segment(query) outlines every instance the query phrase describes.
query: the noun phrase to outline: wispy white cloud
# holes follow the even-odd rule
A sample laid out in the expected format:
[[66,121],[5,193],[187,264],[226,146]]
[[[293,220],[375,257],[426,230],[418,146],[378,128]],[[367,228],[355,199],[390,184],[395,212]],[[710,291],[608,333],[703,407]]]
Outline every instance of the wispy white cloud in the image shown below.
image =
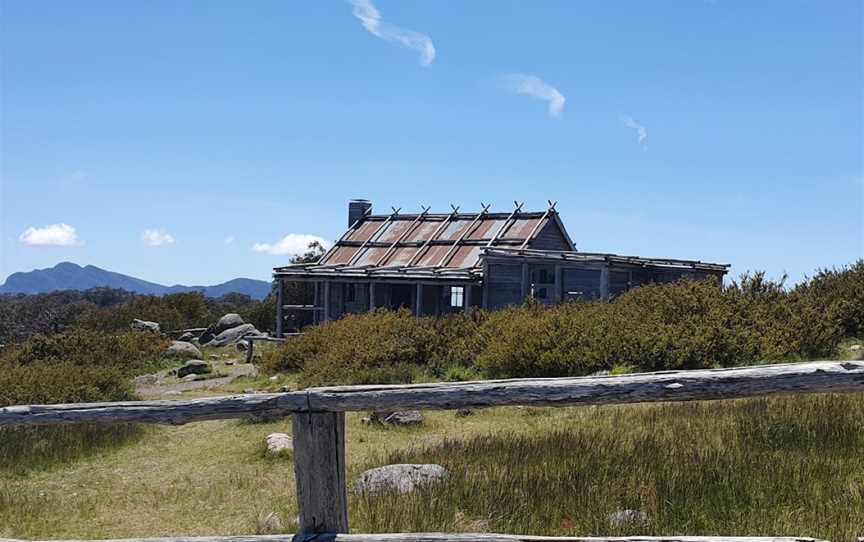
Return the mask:
[[274,243],[255,243],[252,248],[256,252],[264,253],[274,255],[296,255],[305,253],[312,242],[317,242],[327,249],[332,244],[319,236],[304,234],[297,234],[291,233]]
[[20,242],[29,246],[76,246],[84,244],[78,238],[76,228],[64,223],[60,223],[37,228],[37,227],[28,227],[19,237]]
[[631,116],[624,114],[619,114],[619,120],[627,127],[633,130],[637,137],[639,145],[645,150],[647,150],[647,137],[648,139],[647,129],[643,126],[635,121]]
[[225,237],[224,240],[224,244],[227,245],[232,245],[234,242],[236,237],[228,235],[230,236]]
[[158,229],[145,229],[142,233],[141,238],[143,242],[149,246],[163,246],[175,244],[175,238],[164,230]]
[[559,117],[563,111],[566,99],[557,88],[550,85],[535,75],[517,74],[519,73],[506,76],[507,85],[510,90],[517,94],[524,95],[547,102],[549,114],[554,117]]
[[360,20],[364,28],[373,35],[385,40],[398,43],[404,46],[419,51],[421,64],[428,65],[434,60],[436,53],[433,43],[430,37],[424,34],[396,26],[382,21],[381,14],[370,0],[349,0],[353,8],[353,15]]

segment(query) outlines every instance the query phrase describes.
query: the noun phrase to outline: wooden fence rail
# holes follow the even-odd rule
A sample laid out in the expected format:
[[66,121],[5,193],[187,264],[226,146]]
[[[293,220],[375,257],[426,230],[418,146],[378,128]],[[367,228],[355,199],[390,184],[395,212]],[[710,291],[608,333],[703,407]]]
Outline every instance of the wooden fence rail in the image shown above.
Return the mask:
[[[823,540],[806,537],[778,537],[660,536],[610,537],[553,537],[483,533],[391,533],[389,534],[316,534],[198,537],[139,538],[125,539],[108,539],[99,542],[828,542]],[[94,542],[96,541],[70,540],[31,541],[0,538],[0,542]]]
[[[797,393],[864,391],[864,361],[827,361],[734,368],[569,378],[517,379],[435,384],[326,387],[286,393],[241,395],[183,401],[155,401],[13,406],[0,408],[0,426],[95,422],[109,423],[128,422],[180,424],[197,421],[258,416],[293,415],[294,460],[301,534],[293,540],[312,540],[311,533],[331,533],[313,539],[340,542],[439,542],[452,539],[461,542],[579,541],[760,542],[783,542],[813,540],[808,538],[700,537],[558,538],[485,534],[423,534],[345,535],[348,531],[344,426],[344,411],[419,409],[444,409],[512,405],[541,405],[550,406],[618,404],[669,401],[715,400]],[[220,542],[287,541],[287,537],[258,537],[135,539],[171,542]]]
[[795,393],[864,391],[864,361],[826,361],[819,362],[767,365],[735,368],[647,373],[613,376],[495,380],[430,384],[324,387],[284,393],[239,395],[179,401],[168,400],[16,406],[0,408],[0,426],[24,424],[97,423],[131,422],[177,424],[208,420],[238,418],[250,416],[278,416],[301,412],[338,412],[371,410],[436,409],[516,405],[557,406],[615,404],[729,399]]

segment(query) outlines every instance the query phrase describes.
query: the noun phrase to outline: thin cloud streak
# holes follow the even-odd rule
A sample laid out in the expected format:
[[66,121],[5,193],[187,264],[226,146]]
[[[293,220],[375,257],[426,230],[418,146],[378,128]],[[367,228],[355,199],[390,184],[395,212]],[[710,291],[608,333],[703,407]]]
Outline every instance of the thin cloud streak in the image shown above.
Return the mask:
[[520,74],[517,73],[506,76],[508,87],[511,91],[517,94],[527,96],[547,102],[549,114],[554,117],[559,117],[563,111],[566,99],[557,88],[550,85],[538,77],[532,75]]
[[418,51],[422,65],[427,66],[434,60],[436,53],[433,43],[430,37],[424,34],[396,26],[382,21],[381,14],[370,0],[349,0],[353,8],[352,11],[354,16],[359,19],[366,30],[377,37],[389,41],[398,43],[404,46]]
[[647,150],[647,139],[648,135],[645,127],[638,123],[631,117],[625,114],[619,114],[620,121],[627,127],[633,130],[636,134],[639,145],[645,150]]
[[45,226],[40,228],[29,226],[19,237],[19,241],[24,244],[30,246],[78,246],[84,243],[78,239],[76,228],[64,223],[59,223]]
[[316,242],[326,249],[330,247],[331,243],[320,237],[315,235],[290,233],[275,243],[255,243],[252,248],[253,251],[272,255],[297,255],[305,253],[311,243]]

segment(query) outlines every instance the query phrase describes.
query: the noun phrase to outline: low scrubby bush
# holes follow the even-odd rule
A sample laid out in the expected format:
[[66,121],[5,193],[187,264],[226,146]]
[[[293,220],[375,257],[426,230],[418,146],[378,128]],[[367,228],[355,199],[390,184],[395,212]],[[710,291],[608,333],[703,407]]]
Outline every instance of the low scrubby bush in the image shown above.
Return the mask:
[[852,265],[838,269],[827,269],[819,270],[815,276],[795,288],[795,293],[806,300],[806,304],[820,311],[825,319],[837,322],[842,327],[844,335],[864,338],[864,260],[859,260]]
[[548,307],[532,302],[487,314],[481,311],[438,318],[415,318],[407,311],[390,312],[382,310],[349,317],[314,328],[268,355],[264,367],[271,372],[301,370],[301,383],[310,385],[409,381],[420,369],[437,379],[462,372],[497,377],[577,376],[624,367],[642,371],[721,367],[770,361],[789,361],[834,355],[844,335],[859,333],[864,303],[864,263],[860,262],[846,269],[819,272],[816,277],[790,290],[782,282],[769,280],[761,273],[744,275],[726,287],[711,281],[648,285],[626,292],[611,303],[574,302]]
[[159,358],[166,345],[166,340],[150,334],[130,332],[111,334],[80,330],[67,333],[35,337],[22,344],[4,350],[0,359],[0,405],[110,401],[127,400],[134,397],[130,381],[131,377],[159,367],[163,361]]
[[[24,343],[4,350],[0,356],[0,407],[10,405],[116,401],[136,399],[130,377],[156,367],[166,343],[162,338],[149,334],[132,332],[109,334],[92,331],[77,330],[69,333],[34,337]],[[0,427],[0,471],[23,473],[35,468],[43,468],[124,444],[138,438],[144,430],[139,426],[128,424],[94,425],[90,423],[42,427]]]
[[346,316],[341,320],[311,328],[304,335],[288,341],[282,347],[265,357],[263,366],[272,371],[302,369],[301,385],[320,385],[342,383],[360,384],[371,383],[394,383],[410,381],[413,374],[413,367],[427,362],[427,346],[433,333],[433,327],[430,319],[414,319],[408,311],[390,311],[381,310],[371,313]]

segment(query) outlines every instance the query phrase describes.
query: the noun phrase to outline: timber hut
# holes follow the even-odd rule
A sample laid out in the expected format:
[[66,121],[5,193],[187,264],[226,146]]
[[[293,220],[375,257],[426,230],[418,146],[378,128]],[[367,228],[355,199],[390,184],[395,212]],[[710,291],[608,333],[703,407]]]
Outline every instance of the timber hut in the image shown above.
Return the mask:
[[[525,211],[519,203],[510,212],[492,212],[487,204],[479,212],[465,213],[455,206],[450,213],[431,213],[424,207],[421,212],[404,214],[397,208],[388,214],[373,214],[371,201],[351,200],[348,211],[348,231],[315,263],[274,268],[274,278],[278,282],[277,333],[281,335],[287,311],[311,311],[314,323],[332,320],[346,314],[364,312],[380,307],[409,309],[419,316],[438,315],[479,307],[493,309],[521,303],[529,297],[547,305],[569,300],[608,300],[641,284],[673,282],[683,278],[700,280],[714,277],[721,281],[729,265],[689,260],[647,258],[577,251],[552,202],[545,211]],[[283,293],[287,282],[312,282],[313,300],[312,305],[283,305]]]

